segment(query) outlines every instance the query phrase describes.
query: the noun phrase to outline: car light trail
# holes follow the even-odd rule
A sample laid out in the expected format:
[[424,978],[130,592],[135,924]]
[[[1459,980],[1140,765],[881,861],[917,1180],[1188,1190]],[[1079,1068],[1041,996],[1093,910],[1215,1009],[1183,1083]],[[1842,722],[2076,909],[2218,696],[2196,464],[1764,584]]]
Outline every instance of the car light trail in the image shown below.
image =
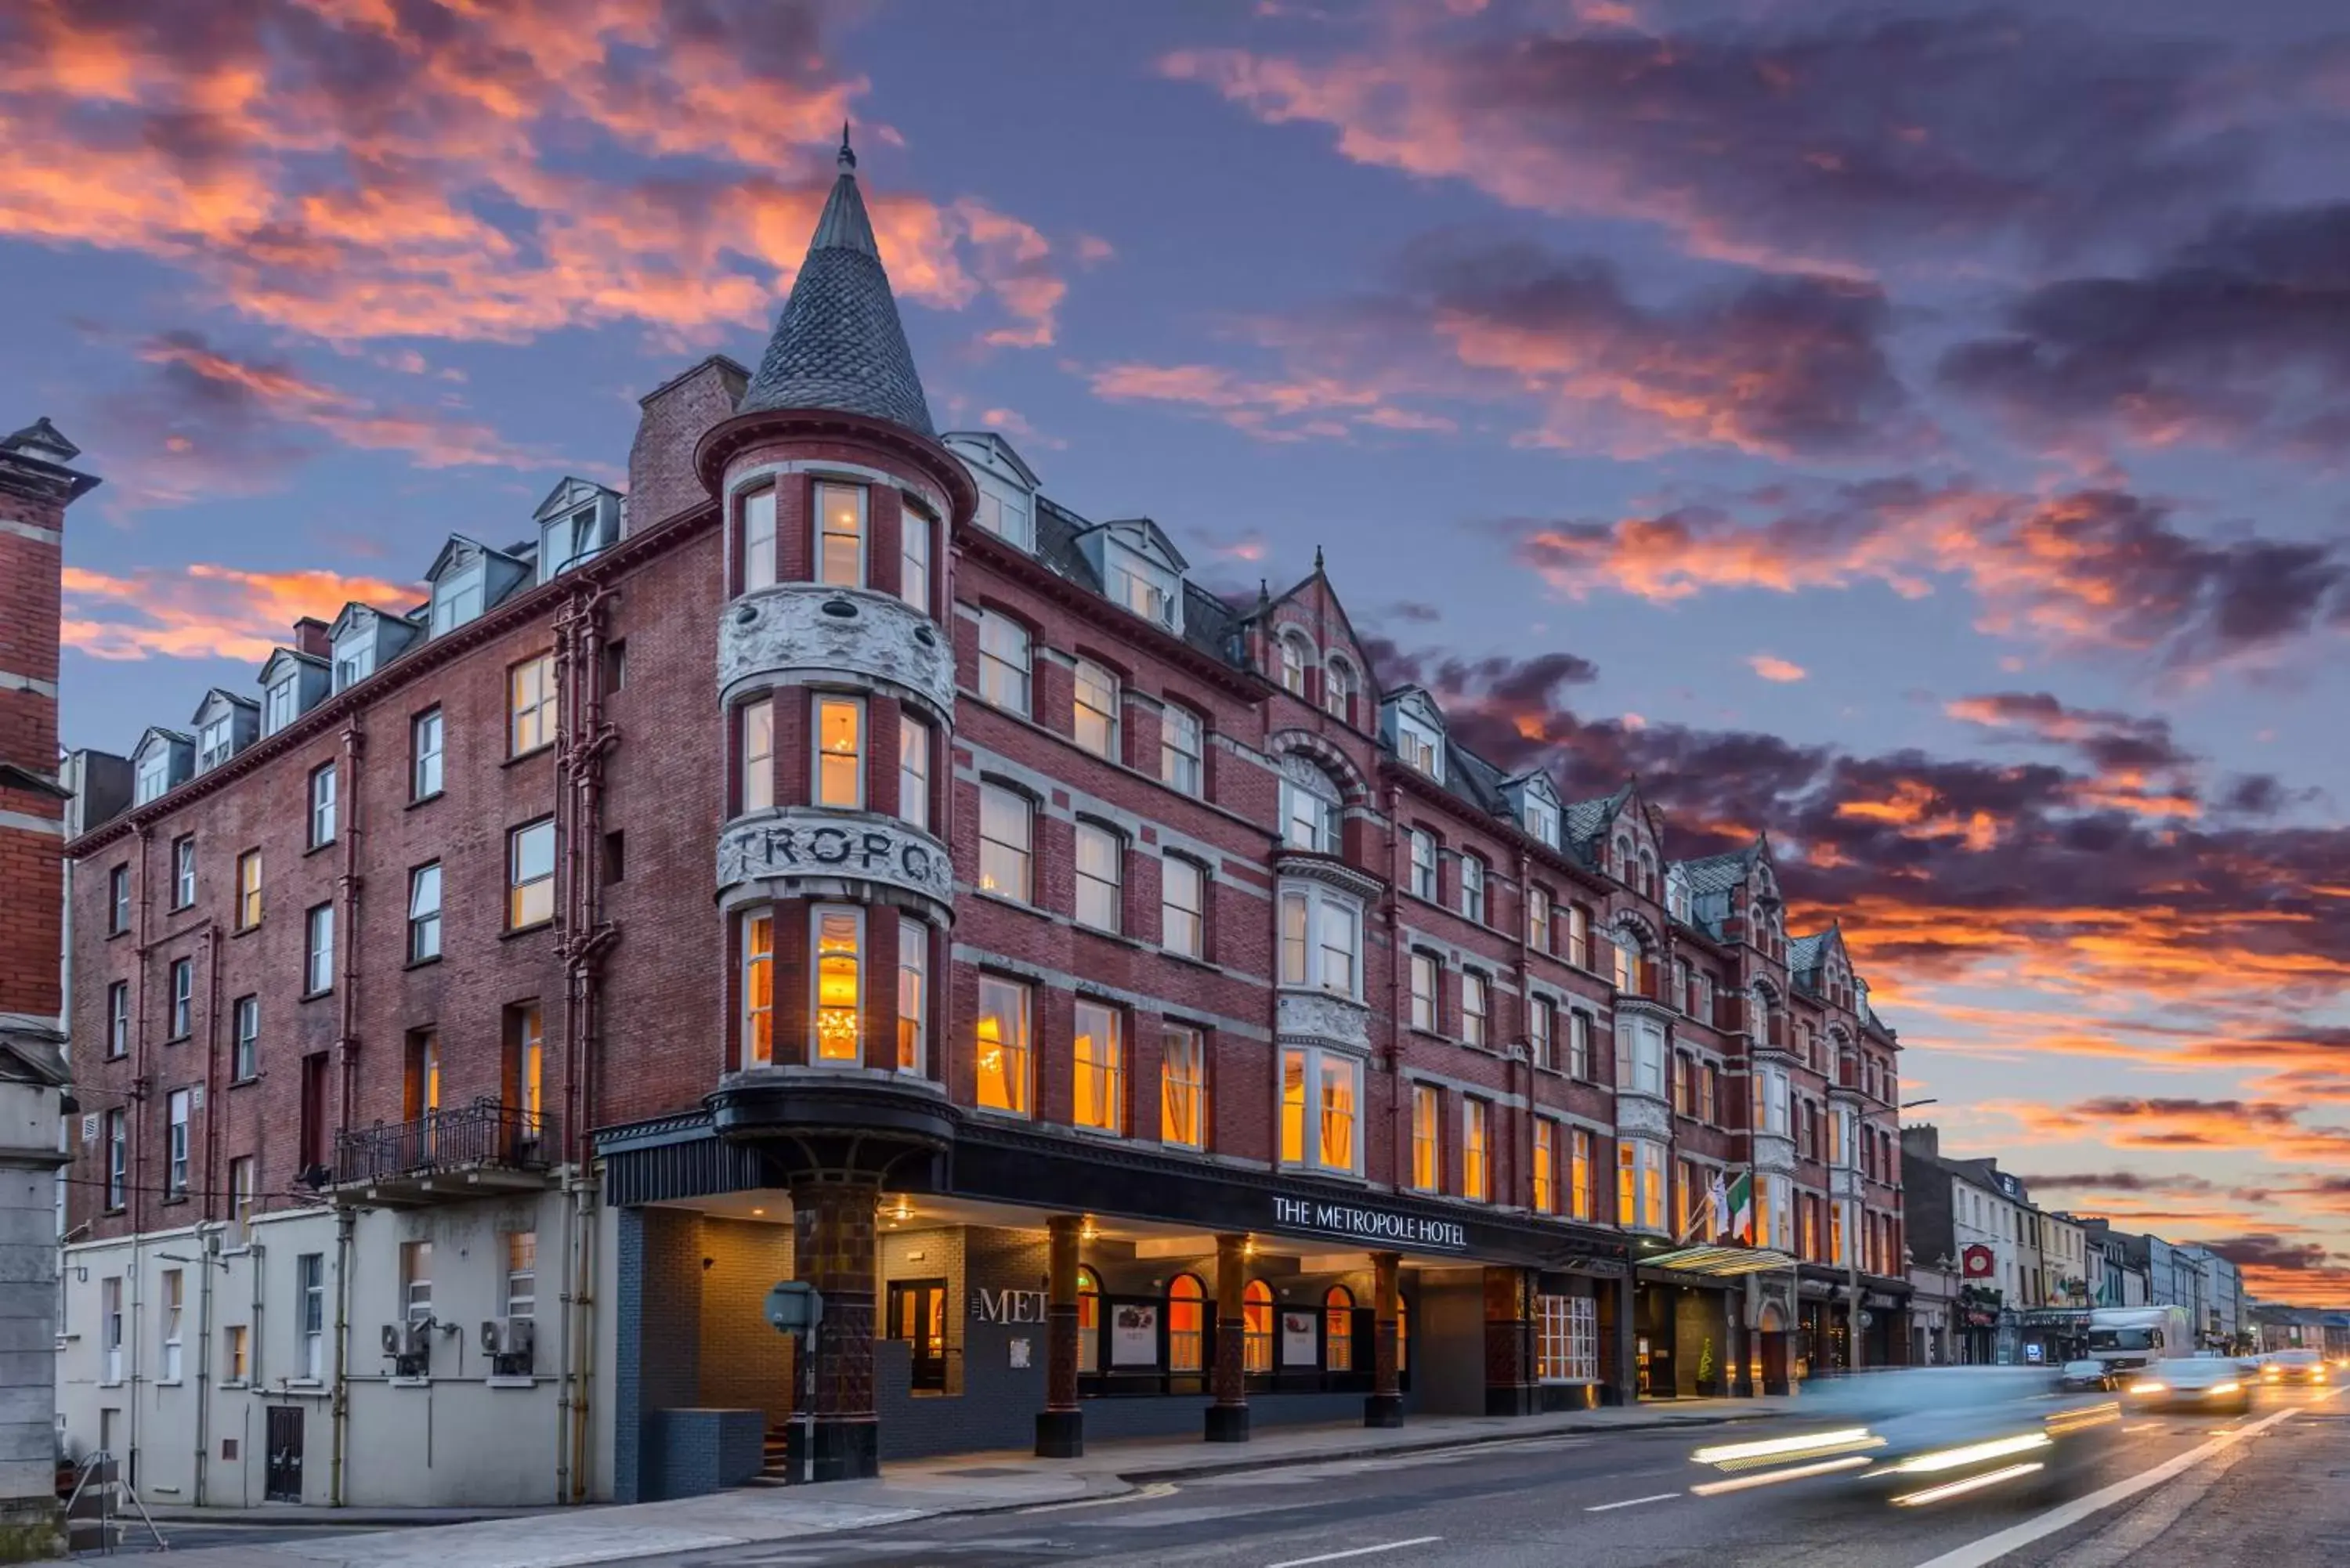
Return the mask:
[[2041,1470],[2045,1467],[2041,1462],[2031,1462],[2009,1467],[1896,1497],[1891,1501],[1898,1506],[1920,1506],[1977,1490]]
[[1864,1456],[1854,1455],[1698,1485],[1689,1489],[1692,1496],[1711,1496],[1766,1486],[1868,1465],[1871,1461]]
[[1882,1446],[1883,1440],[1865,1427],[1804,1436],[1700,1449],[1692,1454],[1694,1462],[1728,1469],[1747,1468],[1757,1462],[1848,1452],[1856,1448]]
[[2119,1403],[2110,1401],[2095,1406],[2052,1415],[2044,1422],[2050,1437],[2061,1436],[2088,1428],[2120,1420],[2121,1415]]
[[1982,1461],[2012,1456],[2051,1445],[2051,1438],[2043,1432],[2034,1432],[1915,1456],[1892,1468],[1897,1473],[1936,1473]]
[[2128,1392],[2135,1396],[2153,1395],[2168,1391],[2168,1385],[2158,1381],[2141,1381],[2131,1386]]

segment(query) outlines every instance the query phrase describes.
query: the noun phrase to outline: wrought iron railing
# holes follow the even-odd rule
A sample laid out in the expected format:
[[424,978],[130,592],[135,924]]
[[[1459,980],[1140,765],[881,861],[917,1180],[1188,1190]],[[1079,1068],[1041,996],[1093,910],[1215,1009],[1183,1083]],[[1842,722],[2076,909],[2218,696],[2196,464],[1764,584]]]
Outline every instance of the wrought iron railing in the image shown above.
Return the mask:
[[483,1096],[468,1106],[441,1109],[409,1121],[347,1130],[337,1134],[333,1179],[338,1183],[368,1182],[483,1166],[534,1170],[546,1168],[555,1161],[558,1141],[552,1118]]

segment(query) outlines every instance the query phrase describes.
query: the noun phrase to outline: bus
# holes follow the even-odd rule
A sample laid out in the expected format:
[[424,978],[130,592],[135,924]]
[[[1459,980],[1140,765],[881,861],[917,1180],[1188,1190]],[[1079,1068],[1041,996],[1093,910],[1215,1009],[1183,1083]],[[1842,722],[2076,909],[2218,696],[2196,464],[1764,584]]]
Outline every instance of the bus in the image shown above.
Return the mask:
[[2191,1356],[2195,1351],[2195,1338],[2184,1307],[2173,1305],[2123,1308],[2096,1308],[2090,1311],[2087,1335],[2088,1354],[2115,1372],[2141,1367],[2157,1361]]

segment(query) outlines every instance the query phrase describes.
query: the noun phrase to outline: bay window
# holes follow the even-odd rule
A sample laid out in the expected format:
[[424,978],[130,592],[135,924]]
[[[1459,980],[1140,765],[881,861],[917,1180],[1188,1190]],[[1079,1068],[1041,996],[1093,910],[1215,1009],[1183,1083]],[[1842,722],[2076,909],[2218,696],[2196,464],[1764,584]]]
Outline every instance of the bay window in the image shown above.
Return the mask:
[[1028,984],[984,973],[979,978],[975,1064],[979,1106],[1026,1116],[1030,1107],[1030,1063],[1032,1052],[1033,989]]
[[1618,1015],[1616,1025],[1617,1054],[1617,1087],[1619,1092],[1639,1093],[1663,1099],[1667,1094],[1664,1038],[1662,1030],[1653,1020],[1644,1017]]
[[929,724],[901,711],[899,721],[898,816],[910,826],[927,832],[931,819],[930,784],[931,730]]
[[1664,1147],[1638,1140],[1623,1140],[1618,1143],[1617,1223],[1620,1227],[1662,1232],[1666,1229],[1664,1186]]
[[901,507],[900,526],[901,551],[899,596],[905,603],[925,616],[930,615],[931,602],[931,581],[933,549],[934,524],[929,515],[908,505]]
[[1360,1114],[1362,1064],[1357,1059],[1321,1046],[1284,1046],[1282,1053],[1282,1105],[1281,1158],[1285,1165],[1356,1174],[1361,1169]]
[[912,917],[900,916],[899,925],[898,1047],[897,1070],[918,1075],[926,1071],[930,991],[929,970],[930,927]]
[[819,1060],[858,1062],[862,1059],[859,1017],[865,926],[862,909],[842,906],[816,906],[812,909],[815,1028],[815,1056]]
[[772,701],[764,698],[743,704],[739,711],[740,746],[740,809],[743,814],[769,809],[774,805],[774,720]]
[[1353,900],[1324,888],[1291,886],[1281,891],[1281,983],[1285,986],[1319,990],[1359,1000],[1360,910]]
[[1121,1016],[1117,1010],[1098,1002],[1080,1000],[1075,1009],[1074,1067],[1075,1071],[1074,1121],[1079,1127],[1111,1132],[1124,1131],[1124,1074]]
[[867,492],[860,486],[819,483],[814,489],[818,523],[816,581],[830,587],[862,587],[865,583]]
[[743,591],[747,592],[773,587],[777,579],[776,524],[776,499],[774,488],[764,487],[741,498],[741,532],[743,566]]
[[772,1065],[774,1046],[774,924],[772,911],[760,909],[743,917],[743,1022],[740,1056],[743,1067]]
[[861,698],[828,693],[816,696],[814,714],[816,747],[814,800],[820,806],[855,810],[862,810],[865,805],[864,731],[866,707]]

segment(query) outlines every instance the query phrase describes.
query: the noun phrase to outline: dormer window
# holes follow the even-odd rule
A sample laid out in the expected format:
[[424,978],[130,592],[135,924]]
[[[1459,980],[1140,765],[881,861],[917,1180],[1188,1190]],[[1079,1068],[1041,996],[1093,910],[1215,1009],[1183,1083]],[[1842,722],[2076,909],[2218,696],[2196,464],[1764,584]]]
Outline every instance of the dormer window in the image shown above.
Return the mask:
[[1433,727],[1408,713],[1398,716],[1397,746],[1399,757],[1408,766],[1440,782],[1443,775],[1440,736]]
[[364,622],[334,646],[334,689],[338,692],[372,674],[375,669],[376,649],[373,625]]
[[1134,564],[1121,565],[1112,575],[1113,595],[1120,604],[1133,613],[1161,626],[1176,626],[1176,599],[1170,584]]
[[234,712],[233,709],[224,708],[216,716],[203,723],[200,732],[197,768],[199,772],[207,771],[229,760],[234,749]]
[[169,746],[160,746],[140,760],[136,774],[135,788],[136,803],[142,805],[160,797],[171,788],[171,761]]
[[983,483],[974,519],[980,526],[1024,550],[1033,549],[1033,515],[1028,498],[1014,493],[999,490]]
[[477,557],[471,566],[452,573],[434,584],[432,599],[430,632],[433,636],[441,636],[479,617],[484,610],[486,576],[486,564]]
[[542,582],[595,557],[617,542],[619,510],[617,496],[599,493],[588,504],[544,522],[539,576]]
[[1674,919],[1687,923],[1690,918],[1690,895],[1686,875],[1677,864],[1669,869],[1666,876],[1666,895],[1669,912]]
[[1327,712],[1344,722],[1351,722],[1356,682],[1351,670],[1344,660],[1334,658],[1326,662],[1324,676],[1323,706]]
[[1301,698],[1305,695],[1306,671],[1311,660],[1311,654],[1302,635],[1285,632],[1277,640],[1278,680],[1284,690]]
[[1525,831],[1547,846],[1555,847],[1558,840],[1559,816],[1556,807],[1540,797],[1529,795],[1525,804],[1523,820]]
[[275,733],[291,724],[299,713],[299,673],[298,670],[267,687],[265,694],[264,733]]
[[1027,552],[1034,549],[1034,493],[1040,481],[1001,436],[983,431],[949,432],[944,443],[962,461],[976,484],[977,503],[972,520],[977,526]]

